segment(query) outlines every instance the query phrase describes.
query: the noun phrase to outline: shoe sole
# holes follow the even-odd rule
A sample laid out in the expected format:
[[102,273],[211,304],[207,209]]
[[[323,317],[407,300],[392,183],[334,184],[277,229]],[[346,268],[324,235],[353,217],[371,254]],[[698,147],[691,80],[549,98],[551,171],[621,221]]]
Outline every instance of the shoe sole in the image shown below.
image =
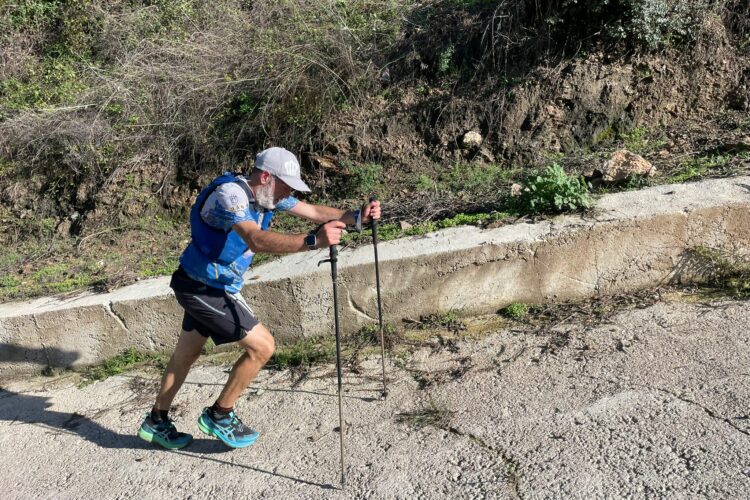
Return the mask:
[[140,428],[138,432],[138,436],[142,439],[150,443],[156,444],[166,449],[171,450],[181,449],[189,445],[192,441],[192,439],[185,443],[181,445],[172,443],[165,441],[160,437],[141,428]]
[[234,449],[239,449],[251,446],[259,438],[259,434],[251,441],[238,445],[234,443],[229,442],[220,434],[211,428],[203,422],[202,416],[198,421],[198,428],[205,434],[217,438],[227,446]]

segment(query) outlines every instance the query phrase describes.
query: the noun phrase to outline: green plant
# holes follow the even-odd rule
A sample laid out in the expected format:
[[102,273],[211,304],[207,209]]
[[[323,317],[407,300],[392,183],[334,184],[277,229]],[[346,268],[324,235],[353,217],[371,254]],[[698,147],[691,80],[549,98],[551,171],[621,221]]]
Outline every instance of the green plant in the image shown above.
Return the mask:
[[205,355],[212,354],[214,353],[216,346],[211,338],[208,338],[201,350],[201,354]]
[[636,153],[646,153],[664,147],[665,143],[664,138],[644,127],[639,126],[626,131],[619,131],[617,135],[619,139],[623,142],[624,147],[629,150]]
[[384,180],[383,165],[374,163],[360,163],[344,162],[343,165],[346,169],[349,175],[344,186],[345,195],[350,197],[359,198],[382,194],[385,185]]
[[509,318],[517,320],[521,320],[527,316],[531,310],[531,308],[528,304],[522,303],[511,303],[500,311],[503,315]]
[[419,321],[414,326],[414,328],[422,330],[429,329],[442,329],[454,331],[465,330],[466,326],[458,317],[454,311],[449,311],[444,313],[435,313],[425,316],[421,316]]
[[503,183],[507,181],[510,171],[497,164],[489,163],[456,163],[449,170],[440,177],[440,190],[453,192],[454,194],[479,195],[489,192],[493,192]]
[[691,249],[690,252],[695,263],[695,270],[713,286],[726,290],[737,296],[750,296],[750,258],[730,251],[704,246],[698,246]]
[[712,155],[693,158],[681,165],[677,171],[670,176],[669,182],[676,183],[681,183],[697,179],[706,176],[711,170],[720,168],[726,166],[730,161],[732,157],[729,155]]
[[521,192],[516,202],[518,210],[523,213],[543,213],[548,212],[557,213],[569,211],[574,211],[590,207],[592,202],[587,183],[581,178],[569,177],[560,165],[553,164],[540,173],[535,171],[525,180],[525,187]]
[[[380,345],[380,329],[378,324],[366,324],[357,332],[353,335],[353,338],[358,339],[369,345]],[[385,338],[395,333],[394,325],[386,323],[383,328]]]
[[147,257],[139,262],[139,273],[145,277],[152,277],[168,275],[172,273],[179,266],[179,256],[175,254],[158,257]]
[[705,17],[715,12],[722,3],[709,0],[594,0],[583,2],[576,0],[565,0],[551,4],[547,24],[555,30],[568,33],[578,39],[584,39],[594,33],[616,42],[626,42],[632,47],[651,50],[688,44],[696,40],[701,28],[701,23]]
[[424,174],[420,174],[417,178],[414,186],[417,191],[433,191],[437,189],[437,183],[431,178]]
[[593,140],[593,144],[598,144],[612,140],[615,137],[616,133],[615,129],[611,126],[608,126],[597,134],[595,136]]
[[430,399],[425,407],[415,410],[397,414],[397,422],[409,425],[416,429],[421,429],[425,427],[430,426],[441,429],[449,429],[451,418],[454,412],[438,405],[434,400]]
[[102,380],[121,373],[129,369],[151,362],[163,364],[165,356],[161,354],[153,353],[142,353],[133,348],[129,348],[120,354],[103,362],[101,364],[84,369],[82,374],[85,380],[83,385],[90,381]]
[[442,73],[446,73],[453,69],[453,65],[452,63],[455,52],[455,44],[450,44],[441,51],[439,55],[438,66],[438,71]]
[[330,338],[323,338],[321,339],[305,339],[295,342],[289,346],[281,346],[277,348],[268,364],[278,369],[294,367],[308,367],[317,363],[330,362],[333,358],[335,346]]

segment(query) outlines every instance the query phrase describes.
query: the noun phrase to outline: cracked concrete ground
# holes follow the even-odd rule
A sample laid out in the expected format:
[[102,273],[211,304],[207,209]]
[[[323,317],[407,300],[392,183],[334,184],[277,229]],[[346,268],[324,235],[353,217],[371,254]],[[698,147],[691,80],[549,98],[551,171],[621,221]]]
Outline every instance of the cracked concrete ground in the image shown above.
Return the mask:
[[226,376],[223,366],[196,366],[175,402],[177,426],[197,437],[184,451],[167,452],[142,442],[134,435],[145,411],[149,408],[157,382],[155,375],[131,373],[79,388],[68,378],[17,381],[6,385],[0,395],[0,492],[7,498],[477,498],[747,498],[750,485],[750,310],[747,301],[722,300],[704,304],[666,301],[648,307],[621,312],[600,325],[558,322],[551,330],[503,329],[474,341],[458,342],[449,349],[420,348],[402,363],[389,363],[390,396],[379,402],[379,358],[367,359],[360,374],[345,373],[346,461],[347,489],[338,490],[339,462],[334,366],[319,367],[292,389],[289,372],[265,371],[237,405],[239,413],[262,433],[259,441],[249,449],[231,451],[198,431],[196,421],[202,407],[212,402]]

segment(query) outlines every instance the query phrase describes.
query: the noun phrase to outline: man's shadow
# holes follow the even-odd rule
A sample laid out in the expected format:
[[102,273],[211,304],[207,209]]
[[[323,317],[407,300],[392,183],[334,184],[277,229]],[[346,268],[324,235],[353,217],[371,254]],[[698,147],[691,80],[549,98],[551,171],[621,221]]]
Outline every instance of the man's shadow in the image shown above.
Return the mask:
[[[76,412],[70,413],[48,410],[51,405],[49,398],[12,392],[0,389],[0,420],[10,421],[10,426],[21,425],[31,425],[40,426],[58,433],[76,435],[105,449],[131,449],[154,450],[155,446],[144,441],[136,436],[134,430],[132,434],[121,434],[106,428],[89,418]],[[222,459],[203,456],[207,455],[232,452],[228,448],[216,439],[196,439],[184,450],[163,451],[215,462],[236,467],[240,467],[253,471],[325,489],[333,489],[334,485],[318,483],[271,471]]]
[[[84,415],[75,412],[69,413],[49,410],[50,405],[49,398],[17,393],[0,389],[0,420],[11,421],[10,426],[23,424],[43,427],[57,433],[76,435],[102,448],[111,449],[155,449],[153,445],[146,442],[135,435],[135,431],[131,434],[120,434],[105,427]],[[190,446],[190,451],[205,454],[226,452],[227,448],[216,439],[195,439]]]

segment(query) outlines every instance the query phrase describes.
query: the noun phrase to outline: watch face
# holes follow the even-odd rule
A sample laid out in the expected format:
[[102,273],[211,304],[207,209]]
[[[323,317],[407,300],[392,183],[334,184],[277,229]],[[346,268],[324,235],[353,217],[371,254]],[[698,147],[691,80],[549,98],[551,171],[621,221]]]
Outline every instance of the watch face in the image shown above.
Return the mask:
[[310,249],[314,249],[314,248],[316,244],[316,235],[314,234],[308,234],[305,238],[305,243]]

